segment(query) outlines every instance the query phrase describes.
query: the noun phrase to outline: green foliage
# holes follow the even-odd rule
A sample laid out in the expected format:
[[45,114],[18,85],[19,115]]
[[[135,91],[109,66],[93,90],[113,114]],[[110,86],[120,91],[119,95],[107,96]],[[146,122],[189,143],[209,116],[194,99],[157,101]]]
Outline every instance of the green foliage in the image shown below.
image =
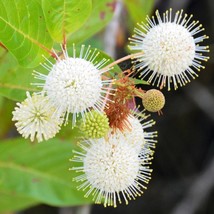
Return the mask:
[[70,34],[74,32],[82,26],[87,19],[91,12],[92,3],[91,0],[56,0],[52,1],[42,0],[42,5],[44,13],[46,20],[47,27],[53,39],[58,42],[62,42],[63,41],[63,37],[66,36],[66,37]]
[[14,107],[14,102],[10,100],[3,98],[5,97],[0,97],[0,113],[1,117],[0,128],[0,139],[2,139],[8,136],[11,129],[12,129],[13,125],[12,121],[11,120],[12,117],[11,112],[13,111]]
[[52,46],[53,42],[49,34],[46,29],[46,24],[44,18],[43,12],[41,6],[34,0],[29,1],[27,0],[0,0],[0,40],[6,47],[16,58],[21,65],[27,67],[34,67],[38,65],[42,60],[43,62],[42,54],[47,55],[49,50]]
[[144,21],[146,16],[150,14],[153,8],[154,4],[154,0],[135,0],[129,1],[131,0],[125,0],[124,2],[127,8],[132,20],[134,23],[139,22],[140,22]]
[[135,85],[141,84],[145,85],[149,85],[149,83],[143,80],[134,78],[129,78],[132,79],[134,81]]
[[114,0],[92,0],[93,4],[92,12],[90,16],[87,21],[78,31],[71,35],[68,39],[68,45],[73,43],[79,43],[94,35],[94,34],[98,32],[106,26],[113,16],[113,12],[114,12],[113,8]]
[[5,52],[4,50],[0,50],[0,63],[1,61],[0,65],[0,94],[3,96],[13,100],[21,101],[25,99],[26,95],[26,91],[30,91],[30,92],[38,90],[36,87],[31,85],[30,83],[35,81],[32,75],[32,69],[29,69],[21,67],[17,64],[17,62],[10,53]]
[[29,198],[29,203],[36,201],[52,205],[61,206],[68,206],[89,203],[91,199],[85,199],[82,193],[76,190],[76,186],[72,181],[75,172],[67,170],[73,165],[69,160],[72,151],[75,147],[71,140],[69,142],[56,139],[47,142],[31,144],[31,143],[23,139],[16,139],[14,140],[8,140],[0,143],[0,149],[1,153],[0,160],[0,192],[3,192],[9,196],[13,194],[18,198],[22,199],[22,197]]
[[20,194],[15,193],[13,192],[9,193],[8,191],[5,192],[0,190],[0,209],[0,213],[5,214],[3,213],[15,210],[20,210],[28,207],[33,206],[38,204],[39,203],[35,201],[37,200],[32,199],[29,197],[25,197]]

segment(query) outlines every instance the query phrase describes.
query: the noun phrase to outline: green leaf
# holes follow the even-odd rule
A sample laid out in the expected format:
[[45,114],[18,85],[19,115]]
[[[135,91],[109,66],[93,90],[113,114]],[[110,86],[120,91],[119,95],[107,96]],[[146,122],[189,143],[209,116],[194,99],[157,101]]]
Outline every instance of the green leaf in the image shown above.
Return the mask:
[[[1,95],[10,99],[18,101],[22,101],[25,99],[26,95],[26,91],[30,91],[31,92],[36,91],[39,89],[29,83],[31,83],[36,81],[32,75],[32,73],[33,69],[29,69],[21,67],[17,65],[17,62],[11,54],[1,49],[0,52],[0,95]],[[42,66],[39,66],[38,71],[42,70]]]
[[72,154],[72,150],[75,146],[70,141],[68,142],[56,139],[49,140],[48,142],[38,143],[33,144],[23,139],[15,139],[13,140],[4,141],[0,143],[0,191],[16,194],[31,198],[34,200],[51,205],[58,206],[68,206],[86,204],[90,203],[90,200],[83,197],[84,193],[76,190],[76,183],[72,182],[72,179],[77,173],[67,170],[74,164],[68,161]]
[[41,7],[36,0],[30,0],[32,1],[24,0],[0,0],[0,40],[6,47],[16,58],[21,65],[27,67],[34,67],[38,65],[43,60],[42,55],[47,55],[53,44],[53,42],[46,29],[46,25]]
[[11,113],[14,108],[15,103],[10,100],[6,99],[2,97],[0,97],[0,113],[1,117],[0,130],[0,139],[6,138],[9,134],[13,125],[12,120],[11,121],[12,116]]
[[127,8],[133,22],[135,22],[135,23],[144,21],[147,15],[149,15],[152,11],[154,4],[154,0],[131,0],[133,1],[128,0],[124,0],[124,2]]
[[42,3],[44,13],[48,29],[53,39],[58,42],[63,42],[63,38],[74,32],[82,26],[87,19],[91,12],[91,9],[92,5],[91,0],[55,0],[53,1],[43,0]]
[[136,85],[141,84],[145,85],[149,85],[150,84],[146,81],[141,79],[131,78],[129,78],[133,80]]
[[23,197],[22,195],[11,192],[11,193],[6,192],[2,191],[0,191],[0,213],[4,212],[15,211],[22,210],[32,206],[34,206],[38,204],[38,202],[28,197]]
[[76,32],[69,37],[68,39],[68,43],[79,43],[83,41],[92,36],[98,32],[106,26],[112,18],[114,13],[114,7],[115,1],[113,0],[93,0],[93,6],[91,15],[88,19],[86,23]]
[[[97,60],[98,61],[100,61],[104,58],[108,60],[109,60],[107,64],[105,65],[107,66],[114,62],[114,60],[108,55],[104,52],[100,50],[98,50],[100,54],[98,55]],[[106,76],[110,76],[110,77],[114,78],[116,74],[120,73],[121,71],[120,67],[118,65],[114,65],[111,70],[105,73],[104,72],[104,76],[106,73]],[[111,75],[108,75],[109,74]]]

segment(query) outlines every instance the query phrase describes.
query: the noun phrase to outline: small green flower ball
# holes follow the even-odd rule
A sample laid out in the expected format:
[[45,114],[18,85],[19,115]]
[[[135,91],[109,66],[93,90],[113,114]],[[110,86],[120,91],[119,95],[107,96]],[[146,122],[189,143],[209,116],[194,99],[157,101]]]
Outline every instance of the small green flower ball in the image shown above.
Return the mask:
[[95,139],[104,137],[108,132],[110,127],[109,126],[109,122],[107,117],[105,113],[101,113],[93,110],[90,112],[86,113],[85,118],[85,122],[83,119],[81,122],[80,128],[86,138],[90,138]]
[[162,92],[156,89],[152,89],[150,90],[149,90],[144,94],[142,102],[143,102],[143,105],[146,110],[150,112],[157,112],[161,110],[164,107],[165,103],[165,98]]

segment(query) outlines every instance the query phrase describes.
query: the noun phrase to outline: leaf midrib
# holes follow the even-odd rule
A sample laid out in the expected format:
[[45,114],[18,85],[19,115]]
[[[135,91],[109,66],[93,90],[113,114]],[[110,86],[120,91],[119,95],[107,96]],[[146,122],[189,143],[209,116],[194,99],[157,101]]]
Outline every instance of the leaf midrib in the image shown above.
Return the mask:
[[38,176],[40,178],[45,178],[49,180],[54,181],[57,183],[63,184],[64,185],[70,188],[74,189],[71,185],[58,177],[55,176],[57,175],[49,176],[51,175],[43,172],[38,171],[35,169],[24,166],[19,165],[11,162],[6,162],[0,161],[0,168],[9,168],[17,171],[21,171],[21,172],[30,174],[34,176]]
[[66,9],[66,5],[65,1],[67,0],[64,0],[63,3],[63,14],[62,27],[62,31],[63,37],[64,37],[66,33],[65,30],[65,23]]
[[22,85],[15,85],[11,84],[3,83],[0,82],[0,87],[2,88],[17,89],[21,90],[34,92],[39,91],[39,90],[31,88],[20,86]]
[[30,41],[36,45],[44,49],[46,49],[46,47],[44,46],[38,41],[34,39],[27,34],[22,31],[21,30],[17,28],[9,22],[2,17],[0,17],[1,20],[11,27],[14,31],[19,33],[20,34],[24,36],[24,38],[28,39]]

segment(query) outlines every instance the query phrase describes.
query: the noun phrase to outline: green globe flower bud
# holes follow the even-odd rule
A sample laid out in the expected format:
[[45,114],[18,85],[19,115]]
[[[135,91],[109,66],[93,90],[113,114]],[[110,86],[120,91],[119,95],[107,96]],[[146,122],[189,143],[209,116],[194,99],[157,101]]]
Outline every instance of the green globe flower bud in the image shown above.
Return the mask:
[[105,136],[108,132],[110,127],[109,126],[109,122],[107,117],[105,113],[101,113],[93,110],[90,112],[86,113],[85,118],[85,122],[83,119],[81,122],[80,128],[86,138],[93,138],[91,139],[101,138]]
[[150,89],[152,90],[149,90],[144,94],[142,102],[143,102],[143,104],[144,108],[150,112],[157,112],[159,111],[164,107],[165,103],[165,98],[162,92],[158,90],[154,89]]

